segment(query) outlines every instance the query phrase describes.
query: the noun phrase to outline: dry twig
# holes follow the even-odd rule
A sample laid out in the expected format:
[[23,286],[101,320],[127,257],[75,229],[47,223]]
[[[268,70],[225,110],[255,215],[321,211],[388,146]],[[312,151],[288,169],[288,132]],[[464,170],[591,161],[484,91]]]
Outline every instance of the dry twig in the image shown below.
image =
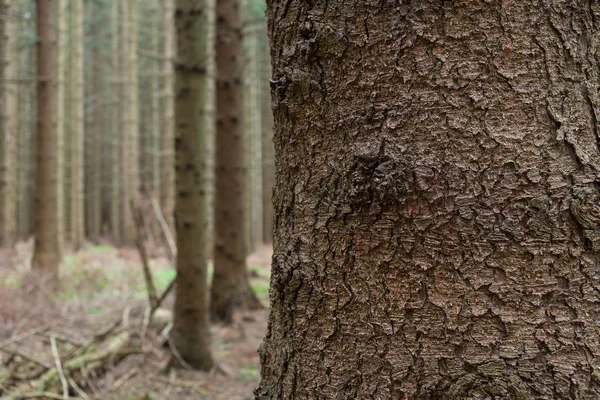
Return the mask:
[[51,348],[54,359],[56,368],[62,385],[63,395],[63,399],[68,399],[69,395],[69,386],[64,373],[57,346],[56,339],[54,335],[50,336]]

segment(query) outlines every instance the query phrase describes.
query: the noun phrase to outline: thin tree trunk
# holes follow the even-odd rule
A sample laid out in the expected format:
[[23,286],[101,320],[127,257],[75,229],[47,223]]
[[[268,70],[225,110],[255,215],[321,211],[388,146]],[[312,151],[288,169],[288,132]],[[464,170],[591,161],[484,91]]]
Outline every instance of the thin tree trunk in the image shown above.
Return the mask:
[[355,2],[329,0],[326,4],[294,0],[285,3],[270,1],[268,10],[274,70],[272,87],[276,132],[275,248],[271,282],[271,315],[262,354],[262,381],[256,393],[258,399],[600,399],[598,372],[600,349],[600,275],[599,151],[600,89],[600,3],[576,0],[567,7],[550,0],[466,2]]
[[262,240],[262,173],[260,173],[262,156],[261,123],[260,100],[258,94],[260,79],[258,71],[257,25],[251,24],[244,29],[244,61],[243,120],[245,145],[246,175],[245,183],[246,193],[245,199],[246,219],[246,232],[247,254],[255,251]]
[[121,201],[123,206],[121,210],[121,225],[122,245],[135,245],[135,225],[130,206],[125,206],[132,203],[137,204],[139,189],[139,118],[138,99],[137,46],[137,0],[132,0],[123,3],[123,17],[125,23],[123,27],[124,37],[124,70],[126,78],[124,100],[125,104],[123,124],[122,163],[123,167],[122,172],[124,177],[121,188],[122,194]]
[[[102,208],[102,193],[101,188],[103,148],[102,135],[104,100],[104,80],[105,72],[102,57],[101,47],[94,43],[89,55],[92,64],[88,70],[89,78],[90,97],[93,101],[88,101],[89,107],[89,134],[87,134],[87,160],[86,167],[87,175],[85,193],[86,207],[85,214],[87,218],[86,226],[87,230],[87,236],[93,241],[97,242],[101,234]],[[99,42],[105,32],[102,25],[94,21],[95,30],[90,38],[95,42]],[[100,9],[96,4],[90,4],[87,15],[91,22]]]
[[246,266],[245,219],[245,189],[245,170],[242,122],[242,91],[241,70],[242,42],[239,0],[216,0],[216,67],[217,71],[216,98],[216,171],[215,222],[214,272],[211,293],[211,315],[213,319],[227,322],[231,321],[234,309],[259,305],[250,287]]
[[85,222],[84,209],[85,200],[84,191],[84,78],[83,56],[84,44],[83,21],[84,17],[83,8],[83,0],[72,0],[70,9],[71,15],[71,64],[69,72],[70,80],[70,116],[69,120],[70,144],[70,190],[69,194],[71,198],[70,205],[70,242],[74,250],[78,250],[83,244],[85,237],[84,220]]
[[[149,165],[150,169],[149,173],[151,194],[156,197],[160,192],[161,185],[160,182],[161,177],[160,170],[160,147],[161,143],[160,138],[161,127],[160,112],[161,78],[160,74],[161,64],[160,60],[150,59],[151,65],[151,117],[151,124],[150,129],[151,137],[150,144]],[[160,43],[161,21],[159,12],[160,8],[156,1],[151,6],[151,16],[153,28],[151,32],[151,50],[159,55],[160,51]]]
[[262,41],[261,58],[262,62],[261,69],[262,76],[261,83],[262,99],[261,104],[263,116],[262,135],[263,155],[262,159],[263,187],[262,196],[263,194],[263,242],[267,244],[273,243],[273,208],[272,199],[274,176],[274,159],[273,136],[273,116],[271,107],[270,96],[271,65],[270,60],[268,39],[266,30],[262,32]]
[[110,189],[111,193],[110,208],[110,223],[113,239],[116,244],[121,244],[122,240],[120,220],[120,213],[122,208],[121,197],[122,175],[123,177],[122,169],[121,154],[123,129],[122,118],[122,108],[124,72],[123,68],[122,13],[122,3],[114,1],[111,6],[111,45],[112,49],[111,60],[112,88],[113,95],[112,100],[111,117],[111,141],[110,145],[111,155],[111,170]]
[[[30,85],[29,96],[29,128],[30,134],[28,147],[30,150],[29,154],[30,166],[28,173],[29,184],[28,185],[28,201],[26,205],[28,209],[28,236],[35,235],[36,229],[36,208],[37,188],[35,183],[37,179],[37,121],[37,115],[38,103],[37,98],[38,82],[36,81]],[[28,49],[31,62],[29,69],[28,67],[29,76],[37,76],[37,64],[37,42]],[[59,250],[59,254],[62,254],[61,240],[63,231],[58,229]],[[32,26],[31,33],[36,36],[37,23],[37,19],[31,22]],[[62,177],[60,170],[57,174],[58,178]],[[59,200],[63,192],[59,190]],[[60,144],[60,132],[58,132],[59,142]],[[34,7],[38,7],[35,3]]]
[[37,190],[36,203],[36,222],[35,245],[32,266],[35,272],[47,280],[46,286],[51,288],[55,286],[58,278],[58,267],[60,260],[58,220],[59,194],[58,170],[59,166],[57,157],[58,149],[57,112],[57,60],[55,18],[56,2],[52,0],[37,0],[37,70],[38,81],[37,86],[37,160],[36,183]]
[[1,52],[2,71],[0,75],[0,83],[4,87],[0,94],[0,109],[2,109],[0,117],[0,172],[0,246],[11,246],[16,242],[17,214],[17,174],[18,166],[17,162],[18,94],[18,88],[16,84],[9,81],[18,78],[18,63],[17,36],[19,29],[19,18],[10,14],[14,12],[9,3],[5,1],[2,6],[4,15],[11,15],[2,22],[0,33],[3,42]]
[[[8,168],[9,162],[8,157],[9,153],[8,148],[8,127],[7,129],[8,111],[6,105],[6,97],[5,93],[7,85],[8,71],[7,67],[9,54],[9,34],[8,29],[10,20],[0,17],[0,89],[2,89],[0,93],[0,228],[0,246],[5,244],[7,240],[4,227],[8,221],[8,193],[9,189],[8,184],[8,176],[9,172]],[[0,15],[8,15],[10,8],[9,0],[2,0],[0,3]]]
[[[204,185],[206,192],[207,231],[206,250],[209,258],[212,258],[215,234],[214,233],[215,220],[214,215],[215,193],[216,123],[215,109],[216,105],[216,80],[214,79],[216,68],[216,61],[214,56],[215,50],[214,46],[206,46],[207,70],[206,93],[205,105],[204,109],[205,113],[205,125],[206,129],[205,142],[205,183]],[[207,14],[207,28],[206,37],[207,43],[214,43],[216,31],[216,19],[215,10],[216,0],[206,0]]]
[[57,36],[57,84],[57,114],[56,118],[57,128],[57,157],[58,169],[57,174],[58,196],[58,236],[59,250],[62,255],[64,250],[67,227],[67,203],[65,200],[65,189],[67,184],[65,160],[68,149],[65,144],[67,138],[66,109],[67,71],[67,32],[68,0],[56,0],[57,14],[58,21],[56,34]]
[[[35,84],[32,82],[21,88],[20,92],[19,121],[19,135],[17,135],[17,143],[19,161],[18,176],[18,238],[25,241],[29,236],[31,230],[30,223],[30,201],[29,197],[30,191],[30,185],[32,185],[31,170],[33,165],[31,139],[32,134],[30,121],[32,117],[32,105],[30,99],[30,94]],[[34,75],[30,72],[32,63],[31,52],[28,46],[22,50],[19,56],[19,79],[25,79]],[[23,22],[23,31],[29,33],[30,29],[30,22]]]
[[166,221],[173,233],[175,230],[173,215],[174,211],[175,195],[174,162],[174,84],[173,72],[174,42],[174,23],[173,19],[174,11],[174,0],[164,0],[163,5],[163,29],[164,35],[163,84],[164,98],[162,124],[162,144],[161,183],[161,204],[164,211]]
[[206,213],[204,207],[203,167],[202,162],[204,140],[203,135],[204,126],[203,117],[206,60],[205,53],[206,39],[204,35],[206,17],[205,0],[176,0],[175,19],[177,46],[175,85],[175,117],[176,185],[177,193],[175,209],[175,216],[177,236],[177,277],[174,316],[174,324],[171,336],[172,343],[188,364],[198,369],[209,370],[213,364],[210,348],[210,336],[208,312],[206,255],[204,242],[206,238]]

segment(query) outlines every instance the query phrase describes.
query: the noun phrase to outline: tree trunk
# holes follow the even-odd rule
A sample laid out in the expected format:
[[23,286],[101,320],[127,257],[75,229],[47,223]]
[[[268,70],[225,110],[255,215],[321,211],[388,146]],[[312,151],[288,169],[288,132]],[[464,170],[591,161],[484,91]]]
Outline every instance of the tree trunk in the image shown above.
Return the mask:
[[246,211],[247,253],[253,253],[262,241],[262,191],[263,187],[262,180],[262,115],[260,107],[260,90],[261,77],[259,73],[259,25],[255,23],[248,26],[244,30],[245,61],[244,66],[244,113],[246,168]]
[[174,324],[171,336],[174,345],[187,363],[196,368],[206,370],[210,369],[213,364],[210,348],[210,336],[208,312],[206,256],[204,243],[206,239],[206,214],[204,208],[204,187],[202,158],[203,134],[204,127],[202,110],[205,104],[204,89],[206,77],[205,70],[205,49],[206,43],[204,34],[206,10],[204,0],[176,0],[175,23],[177,46],[177,55],[175,59],[175,161],[176,195],[175,215],[177,238],[177,287],[174,315]]
[[[31,171],[34,163],[33,151],[31,139],[32,134],[31,130],[32,108],[32,104],[30,100],[31,94],[34,90],[34,83],[33,82],[21,87],[19,97],[19,135],[17,135],[17,144],[19,164],[18,171],[18,201],[17,205],[18,221],[18,239],[25,240],[29,237],[31,231],[30,214],[31,209],[30,204],[30,188],[32,185]],[[20,50],[19,61],[19,79],[26,79],[34,76],[31,70],[33,62],[30,46],[27,46]],[[21,32],[31,33],[31,20],[22,22]]]
[[164,97],[162,123],[162,137],[161,188],[161,202],[167,223],[173,232],[174,230],[174,222],[173,218],[175,198],[174,157],[174,87],[173,68],[174,46],[174,0],[164,0],[163,5],[163,30],[164,36],[163,47],[163,85]]
[[[205,142],[205,182],[204,186],[206,191],[205,204],[207,215],[207,229],[206,250],[209,258],[211,258],[213,253],[215,236],[214,231],[215,220],[214,215],[215,193],[215,177],[216,139],[216,78],[216,60],[214,54],[214,46],[206,46],[205,57],[207,58],[206,67],[208,79],[206,81],[205,91],[206,95],[204,110],[205,112],[205,125],[206,129]],[[206,0],[207,14],[207,22],[206,39],[207,43],[214,43],[216,32],[216,0]]]
[[[159,153],[161,144],[160,139],[161,126],[160,122],[160,111],[161,79],[160,74],[161,64],[160,60],[150,59],[151,65],[151,124],[150,129],[151,137],[150,142],[149,167],[150,189],[153,196],[157,196],[160,192],[160,180],[161,176],[160,171],[160,160]],[[161,22],[158,3],[154,2],[151,6],[150,13],[153,28],[151,32],[151,51],[160,54],[160,44]]]
[[122,12],[123,6],[121,2],[113,2],[111,6],[111,53],[112,90],[113,94],[111,113],[112,118],[111,123],[111,141],[110,145],[111,153],[111,170],[110,189],[111,193],[110,208],[110,223],[113,240],[117,244],[121,244],[122,240],[120,220],[120,215],[122,207],[121,201],[122,169],[121,153],[123,132],[123,115],[121,102],[123,93],[124,81],[123,57]]
[[62,254],[64,250],[67,225],[67,205],[65,200],[66,174],[65,160],[67,151],[65,144],[67,138],[66,129],[67,125],[65,116],[66,110],[67,68],[67,34],[68,0],[56,0],[58,27],[56,32],[57,38],[57,78],[56,76],[57,94],[56,104],[57,112],[56,120],[57,126],[57,154],[56,154],[58,166],[57,174],[58,196],[58,218],[57,223],[59,252]]
[[69,165],[71,185],[69,193],[70,199],[70,243],[74,250],[80,249],[83,244],[85,237],[84,220],[84,204],[85,200],[84,191],[84,75],[83,52],[84,48],[83,15],[83,0],[70,0],[71,24],[70,34],[71,46],[71,63],[69,71],[70,81],[70,116],[69,120],[70,144],[70,161]]
[[272,89],[276,131],[275,249],[271,283],[271,312],[268,331],[261,353],[262,381],[255,394],[262,399],[320,398],[325,399],[455,399],[478,398],[528,399],[591,399],[600,397],[600,351],[599,198],[600,153],[598,143],[600,111],[600,3],[576,0],[566,7],[549,0],[466,2],[352,2],[333,0],[324,3],[290,0],[284,4],[270,0],[268,10],[274,70]]
[[246,251],[244,221],[244,196],[245,174],[244,151],[242,136],[242,95],[241,66],[242,46],[239,0],[216,0],[216,69],[217,73],[216,94],[216,154],[215,221],[214,272],[211,293],[211,315],[213,319],[230,323],[234,308],[245,307],[256,304],[256,300],[250,287],[246,267]]
[[102,129],[104,114],[104,83],[105,72],[101,47],[96,43],[101,41],[105,32],[104,25],[94,20],[94,16],[98,14],[101,9],[97,4],[93,3],[87,7],[86,18],[94,22],[94,29],[90,38],[93,42],[88,56],[91,61],[88,71],[90,96],[87,102],[89,119],[87,141],[86,179],[85,196],[86,234],[92,241],[97,242],[100,237],[101,230],[103,193],[101,189],[103,169],[102,162],[104,156],[103,152]]
[[272,197],[274,177],[274,159],[273,136],[273,116],[271,108],[270,95],[270,89],[271,71],[267,33],[265,29],[262,34],[263,39],[261,53],[261,71],[262,75],[261,84],[262,98],[261,104],[263,116],[262,132],[263,154],[262,160],[263,188],[262,194],[263,198],[263,242],[269,244],[273,244],[273,210]]
[[[37,188],[35,183],[37,174],[37,110],[38,106],[37,95],[37,81],[31,84],[28,93],[28,100],[29,105],[28,122],[30,134],[27,148],[29,149],[29,168],[27,172],[28,183],[27,188],[27,202],[25,205],[27,208],[27,225],[28,229],[27,233],[28,237],[34,235],[36,230],[36,214],[35,210],[36,206]],[[31,61],[27,70],[30,76],[37,76],[37,43],[33,43],[28,49],[29,56]],[[31,27],[30,31],[32,35],[36,35],[37,23],[37,17],[35,21],[31,21]],[[59,254],[61,254],[61,241],[63,230],[58,230],[59,242]],[[61,199],[62,192],[59,192],[58,198]],[[62,177],[59,170],[58,178]],[[37,6],[38,5],[34,3],[32,8]],[[60,131],[58,133],[60,141]],[[34,11],[32,9],[32,16]]]
[[18,78],[18,62],[17,37],[19,30],[18,23],[20,18],[12,15],[15,11],[6,0],[1,3],[3,14],[10,16],[0,23],[0,35],[2,42],[0,65],[1,63],[0,82],[2,89],[0,93],[0,147],[0,246],[11,246],[16,242],[17,216],[17,160],[18,96],[18,88],[15,82],[10,81]]
[[37,160],[36,183],[37,190],[36,203],[36,221],[35,244],[32,266],[35,272],[44,278],[47,286],[51,288],[55,285],[58,277],[57,273],[60,260],[58,217],[59,198],[58,165],[57,155],[58,151],[57,110],[57,59],[54,11],[57,9],[55,0],[37,0],[37,33],[38,37],[37,50],[37,74],[39,78],[37,84]]
[[123,58],[125,78],[124,99],[125,106],[123,112],[123,138],[121,156],[123,180],[121,190],[121,245],[135,245],[135,226],[130,204],[137,204],[139,189],[139,136],[138,132],[139,116],[138,102],[137,43],[138,30],[137,25],[138,14],[137,9],[137,0],[122,2],[123,12],[123,40],[124,48]]

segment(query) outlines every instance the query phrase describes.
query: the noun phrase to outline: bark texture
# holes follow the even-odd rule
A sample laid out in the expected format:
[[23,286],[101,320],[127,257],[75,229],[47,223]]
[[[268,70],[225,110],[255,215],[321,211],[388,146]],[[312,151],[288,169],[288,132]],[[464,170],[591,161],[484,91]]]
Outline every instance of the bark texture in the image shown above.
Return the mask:
[[262,381],[255,394],[260,399],[486,399],[594,399],[600,397],[600,311],[599,236],[600,3],[593,1],[513,0],[505,1],[309,1],[267,1],[274,71],[272,91],[276,130],[275,248],[271,286],[271,312],[268,331],[261,353]]
[[59,191],[57,179],[58,175],[57,145],[58,141],[56,96],[57,92],[57,62],[56,39],[54,18],[57,7],[56,1],[50,0],[37,0],[36,18],[38,39],[37,46],[37,141],[36,145],[37,157],[36,184],[37,191],[36,200],[36,216],[35,245],[32,263],[34,271],[43,276],[48,287],[55,286],[60,259],[58,219]]
[[171,334],[171,340],[182,356],[191,366],[208,371],[213,364],[210,348],[209,315],[208,310],[206,254],[205,244],[206,236],[206,214],[204,204],[205,191],[203,184],[202,148],[204,143],[203,136],[203,118],[205,74],[205,38],[203,34],[206,17],[204,0],[175,0],[175,21],[177,52],[175,59],[175,172],[176,192],[175,215],[177,239],[177,273],[174,324]]
[[253,293],[250,288],[246,267],[246,250],[244,224],[245,220],[244,205],[245,166],[242,133],[242,91],[241,68],[242,45],[239,0],[216,0],[216,27],[215,42],[217,81],[216,86],[216,128],[215,219],[214,272],[211,293],[211,314],[213,319],[230,322],[235,308],[248,306],[253,300]]

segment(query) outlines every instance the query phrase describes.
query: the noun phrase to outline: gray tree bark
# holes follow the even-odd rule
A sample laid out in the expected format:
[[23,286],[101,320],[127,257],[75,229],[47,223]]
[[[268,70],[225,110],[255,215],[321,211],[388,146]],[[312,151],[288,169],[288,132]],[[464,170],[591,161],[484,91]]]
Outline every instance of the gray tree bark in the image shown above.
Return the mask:
[[59,163],[57,158],[59,133],[57,129],[57,59],[55,19],[56,2],[51,0],[36,0],[36,22],[38,38],[37,49],[37,138],[36,149],[37,153],[36,176],[36,214],[35,245],[32,263],[32,268],[36,274],[43,278],[46,287],[52,289],[56,287],[58,278],[58,268],[60,261],[60,250],[58,220],[59,212],[59,188],[58,173]]
[[204,127],[203,113],[206,77],[205,50],[206,43],[204,33],[206,13],[204,0],[175,0],[175,32],[176,42],[175,75],[175,178],[176,185],[175,214],[177,241],[177,267],[176,296],[174,310],[174,324],[171,334],[171,340],[187,363],[197,369],[208,370],[214,365],[210,350],[210,340],[208,298],[207,293],[206,220],[203,159]]
[[594,399],[600,397],[600,313],[599,234],[600,2],[577,0],[565,4],[554,0],[375,2],[267,1],[274,72],[272,87],[276,145],[275,242],[269,327],[261,353],[262,381],[255,394],[261,399],[450,399],[483,398],[524,399]]

